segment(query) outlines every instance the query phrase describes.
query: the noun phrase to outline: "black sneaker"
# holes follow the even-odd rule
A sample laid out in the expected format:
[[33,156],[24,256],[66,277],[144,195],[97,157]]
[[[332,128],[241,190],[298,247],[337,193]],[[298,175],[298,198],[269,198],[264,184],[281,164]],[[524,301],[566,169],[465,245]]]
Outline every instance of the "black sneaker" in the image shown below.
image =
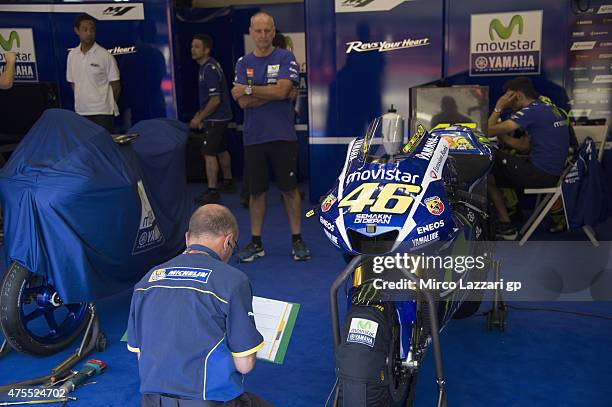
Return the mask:
[[568,228],[564,217],[558,218],[554,216],[553,215],[549,231],[551,233],[560,233],[565,232]]
[[513,224],[520,224],[524,222],[525,218],[523,213],[520,208],[515,208],[514,210],[510,211],[509,212],[509,216]]
[[225,180],[224,178],[221,188],[223,192],[227,193],[231,193],[235,192],[235,186],[233,182],[233,180]]
[[310,249],[306,245],[302,239],[292,242],[292,251],[293,259],[297,261],[302,261],[309,260],[311,257]]
[[196,203],[200,205],[219,203],[220,201],[220,193],[216,190],[208,190],[195,198]]
[[515,227],[511,223],[507,223],[499,222],[496,226],[496,237],[504,240],[511,241],[516,240],[518,233]]
[[249,196],[241,196],[240,199],[240,204],[243,208],[248,209],[249,207],[250,200]]
[[251,262],[256,259],[264,256],[265,252],[263,246],[250,242],[246,247],[239,252],[237,256],[239,262]]

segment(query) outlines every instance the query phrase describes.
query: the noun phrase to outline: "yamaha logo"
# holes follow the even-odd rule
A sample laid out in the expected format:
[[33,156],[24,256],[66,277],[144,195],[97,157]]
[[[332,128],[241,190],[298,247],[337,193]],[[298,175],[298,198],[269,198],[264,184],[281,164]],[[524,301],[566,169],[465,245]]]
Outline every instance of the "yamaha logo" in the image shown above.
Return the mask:
[[488,64],[488,62],[486,58],[481,56],[475,59],[475,66],[479,69],[483,69],[487,68]]
[[122,16],[129,12],[131,10],[135,8],[135,6],[112,6],[107,8],[103,11],[103,15],[110,16]]

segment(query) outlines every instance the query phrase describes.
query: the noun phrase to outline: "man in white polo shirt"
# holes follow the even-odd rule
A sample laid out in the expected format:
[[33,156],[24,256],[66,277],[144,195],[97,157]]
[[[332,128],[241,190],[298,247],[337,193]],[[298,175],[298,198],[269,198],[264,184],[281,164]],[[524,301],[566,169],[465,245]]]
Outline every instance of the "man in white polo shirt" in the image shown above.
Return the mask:
[[80,44],[69,52],[67,62],[67,80],[71,85],[74,92],[76,112],[103,127],[112,134],[113,128],[113,116],[119,116],[117,102],[120,91],[119,73],[115,59],[108,51],[95,42],[96,26],[95,18],[87,14],[81,14],[75,18],[74,29],[80,40]]

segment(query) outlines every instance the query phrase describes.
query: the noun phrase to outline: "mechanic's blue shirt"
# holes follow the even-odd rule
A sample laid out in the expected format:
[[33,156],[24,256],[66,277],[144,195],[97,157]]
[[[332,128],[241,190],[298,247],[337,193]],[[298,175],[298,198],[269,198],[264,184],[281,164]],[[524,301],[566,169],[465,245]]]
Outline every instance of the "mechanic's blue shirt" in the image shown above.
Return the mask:
[[536,167],[547,173],[554,175],[561,175],[568,154],[569,144],[569,130],[565,118],[556,116],[551,107],[537,100],[528,106],[514,113],[510,118],[528,133],[531,145],[530,160]]
[[[244,120],[243,141],[244,145],[253,145],[273,141],[293,141],[297,140],[294,125],[294,114],[293,102],[289,99],[278,101],[270,101],[259,107],[244,109]],[[252,52],[242,57],[237,61],[235,69],[235,82],[246,85],[261,86],[276,84],[278,80],[283,79],[292,80],[296,85],[299,81],[299,69],[293,53],[276,47],[271,54],[265,57],[257,57]]]
[[149,271],[135,287],[132,300],[128,324],[128,350],[139,353],[140,393],[168,394],[187,399],[226,401],[232,400],[244,392],[243,377],[234,367],[233,358],[250,355],[263,347],[263,338],[256,329],[252,309],[252,294],[248,279],[244,273],[222,262],[211,249],[199,245],[191,245],[184,253]]
[[200,109],[204,108],[212,96],[220,96],[220,104],[211,114],[204,119],[204,121],[231,121],[232,115],[230,107],[229,92],[226,80],[222,68],[214,58],[210,57],[199,69],[198,81],[199,99]]

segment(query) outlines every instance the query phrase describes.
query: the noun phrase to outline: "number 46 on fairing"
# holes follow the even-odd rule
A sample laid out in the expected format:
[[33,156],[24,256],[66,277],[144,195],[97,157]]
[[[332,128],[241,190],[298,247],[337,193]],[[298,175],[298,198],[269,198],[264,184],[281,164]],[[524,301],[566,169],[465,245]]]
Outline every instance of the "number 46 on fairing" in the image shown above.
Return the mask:
[[[377,213],[403,214],[410,208],[414,200],[413,195],[421,192],[422,186],[410,184],[392,183],[385,184],[376,198],[372,197],[379,188],[380,183],[365,183],[360,185],[345,196],[338,204],[338,208],[348,207],[350,213],[360,213],[364,211],[365,207],[370,206],[370,213]],[[403,190],[406,195],[397,194],[399,190]],[[388,206],[391,201],[391,207]]]

